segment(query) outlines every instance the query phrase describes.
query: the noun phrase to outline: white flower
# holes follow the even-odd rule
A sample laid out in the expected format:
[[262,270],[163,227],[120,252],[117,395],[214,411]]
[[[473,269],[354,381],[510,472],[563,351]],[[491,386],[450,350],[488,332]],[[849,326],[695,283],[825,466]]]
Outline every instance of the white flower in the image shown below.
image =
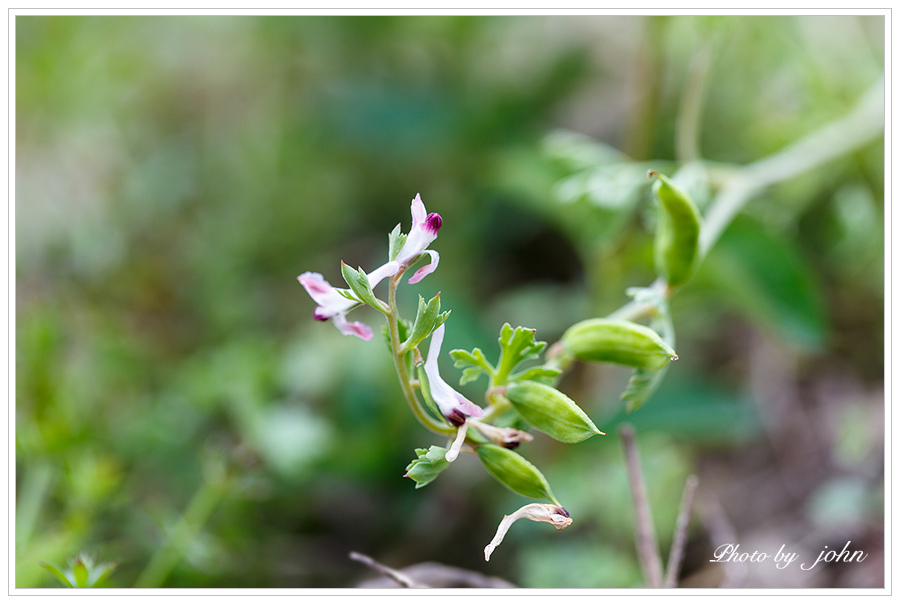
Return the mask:
[[436,213],[428,213],[418,193],[411,203],[412,226],[405,243],[398,254],[396,261],[401,266],[406,267],[412,264],[421,254],[426,253],[430,256],[431,262],[418,270],[408,282],[412,284],[419,282],[424,276],[432,272],[437,268],[439,261],[439,254],[434,251],[425,249],[436,239],[439,230],[442,225],[442,218]]
[[432,398],[441,412],[451,424],[458,427],[457,436],[445,457],[450,462],[455,460],[465,440],[467,425],[466,420],[467,416],[480,417],[484,415],[483,409],[466,398],[446,383],[439,374],[438,361],[445,329],[443,324],[432,333],[427,357],[424,368]]
[[432,397],[443,415],[454,425],[458,426],[464,422],[466,416],[481,417],[485,414],[483,409],[470,401],[446,383],[439,374],[438,359],[446,326],[442,324],[432,334],[424,369],[427,377]]

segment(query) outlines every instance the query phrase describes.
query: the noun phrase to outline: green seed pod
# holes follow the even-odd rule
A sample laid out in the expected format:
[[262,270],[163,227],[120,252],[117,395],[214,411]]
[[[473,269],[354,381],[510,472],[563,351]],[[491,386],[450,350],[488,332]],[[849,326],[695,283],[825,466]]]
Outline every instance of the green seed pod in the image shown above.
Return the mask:
[[495,479],[514,492],[529,498],[549,500],[559,505],[542,473],[533,465],[520,455],[509,449],[491,444],[484,444],[477,447],[478,455],[486,469]]
[[656,270],[672,287],[682,285],[692,276],[699,256],[698,247],[701,221],[699,211],[689,196],[665,176],[654,171],[648,171],[648,177],[658,178],[652,189],[658,202],[659,210],[654,251]]
[[564,394],[552,387],[535,382],[523,381],[511,385],[506,392],[506,396],[521,417],[537,429],[562,442],[571,443],[578,443],[596,434],[602,434],[582,409]]
[[660,370],[677,357],[674,350],[652,329],[626,320],[608,319],[590,319],[576,324],[569,328],[562,337],[561,341],[568,352],[582,361],[611,362],[649,370]]

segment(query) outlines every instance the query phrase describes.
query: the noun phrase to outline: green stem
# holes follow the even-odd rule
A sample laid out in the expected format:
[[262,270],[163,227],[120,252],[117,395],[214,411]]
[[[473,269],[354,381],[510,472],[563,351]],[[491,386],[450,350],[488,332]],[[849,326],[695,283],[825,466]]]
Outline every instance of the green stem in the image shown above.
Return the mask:
[[676,156],[680,162],[687,162],[700,160],[699,140],[701,117],[706,88],[707,77],[712,63],[712,43],[706,43],[696,54],[691,61],[688,69],[688,73],[682,94],[676,126],[675,146]]
[[215,507],[222,497],[223,491],[220,485],[214,485],[204,481],[193,497],[170,538],[168,542],[155,553],[146,567],[136,581],[135,588],[156,588],[162,585],[180,560],[184,551],[191,543],[202,529]]
[[18,549],[24,549],[30,540],[49,490],[53,483],[54,475],[53,468],[47,460],[40,460],[27,468],[17,503],[16,524],[16,541]]
[[849,114],[824,126],[780,151],[738,169],[725,185],[704,218],[704,225],[700,235],[701,254],[705,256],[735,217],[751,198],[765,187],[785,181],[837,158],[852,152],[877,139],[884,131],[884,80],[882,79],[870,88]]
[[396,291],[402,272],[389,279],[388,308],[389,312],[387,314],[393,361],[404,396],[414,416],[425,428],[437,434],[444,435],[455,435],[456,429],[441,424],[436,421],[424,411],[416,398],[407,369],[399,334],[399,315],[396,300]]

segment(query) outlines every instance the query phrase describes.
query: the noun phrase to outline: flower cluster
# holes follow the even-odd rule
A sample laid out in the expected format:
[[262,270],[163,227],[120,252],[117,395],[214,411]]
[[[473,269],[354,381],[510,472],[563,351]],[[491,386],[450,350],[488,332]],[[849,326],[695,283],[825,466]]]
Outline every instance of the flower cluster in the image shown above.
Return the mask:
[[[572,521],[555,497],[541,472],[513,449],[534,439],[532,435],[519,428],[527,424],[563,442],[575,443],[600,433],[581,408],[551,385],[562,372],[551,358],[542,366],[521,369],[522,364],[539,356],[547,343],[535,341],[533,329],[503,325],[499,340],[501,351],[496,365],[489,363],[480,349],[450,351],[457,367],[463,369],[460,385],[487,375],[486,409],[472,402],[443,379],[438,367],[449,311],[440,312],[440,293],[427,302],[420,296],[415,322],[401,320],[396,302],[396,292],[404,273],[425,257],[429,260],[407,280],[414,285],[437,268],[440,258],[437,252],[429,249],[443,223],[438,213],[428,213],[418,194],[411,203],[412,226],[408,234],[402,234],[399,223],[390,235],[388,261],[368,273],[342,263],[341,272],[350,289],[333,288],[320,273],[306,272],[297,278],[317,305],[312,316],[319,321],[331,320],[339,332],[369,341],[373,338],[373,329],[364,323],[348,321],[347,314],[361,305],[370,306],[385,315],[395,368],[408,405],[423,426],[447,439],[446,447],[433,445],[428,449],[415,449],[418,457],[407,466],[406,474],[420,489],[434,480],[464,451],[476,454],[488,473],[514,492],[529,498],[553,502],[543,504],[533,503],[504,518],[493,541],[485,549],[486,560],[515,520],[522,518],[549,523],[561,530]],[[373,290],[385,280],[388,285],[387,303],[377,297]],[[430,337],[426,355],[419,352],[419,345]]]

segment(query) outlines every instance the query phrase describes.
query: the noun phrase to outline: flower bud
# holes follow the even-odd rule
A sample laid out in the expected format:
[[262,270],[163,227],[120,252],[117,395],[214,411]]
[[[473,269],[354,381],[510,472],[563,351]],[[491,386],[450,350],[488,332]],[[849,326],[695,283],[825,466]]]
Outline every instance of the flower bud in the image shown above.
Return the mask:
[[540,471],[533,465],[520,455],[509,449],[491,444],[484,444],[477,447],[477,452],[486,470],[497,480],[514,492],[533,499],[546,499],[558,503],[553,495],[549,485]]
[[584,361],[611,362],[649,370],[660,370],[672,360],[678,360],[675,352],[656,332],[649,328],[626,320],[608,319],[590,319],[576,324],[568,329],[561,339],[566,349],[577,358]]
[[559,441],[569,443],[578,443],[596,434],[602,434],[582,409],[564,394],[556,389],[536,382],[526,381],[513,384],[506,390],[506,396],[521,417],[532,426]]
[[654,249],[656,270],[667,282],[670,287],[678,286],[684,283],[692,276],[699,257],[699,237],[701,221],[699,211],[689,196],[665,176],[654,171],[648,171],[648,177],[658,179],[652,188],[659,208]]

